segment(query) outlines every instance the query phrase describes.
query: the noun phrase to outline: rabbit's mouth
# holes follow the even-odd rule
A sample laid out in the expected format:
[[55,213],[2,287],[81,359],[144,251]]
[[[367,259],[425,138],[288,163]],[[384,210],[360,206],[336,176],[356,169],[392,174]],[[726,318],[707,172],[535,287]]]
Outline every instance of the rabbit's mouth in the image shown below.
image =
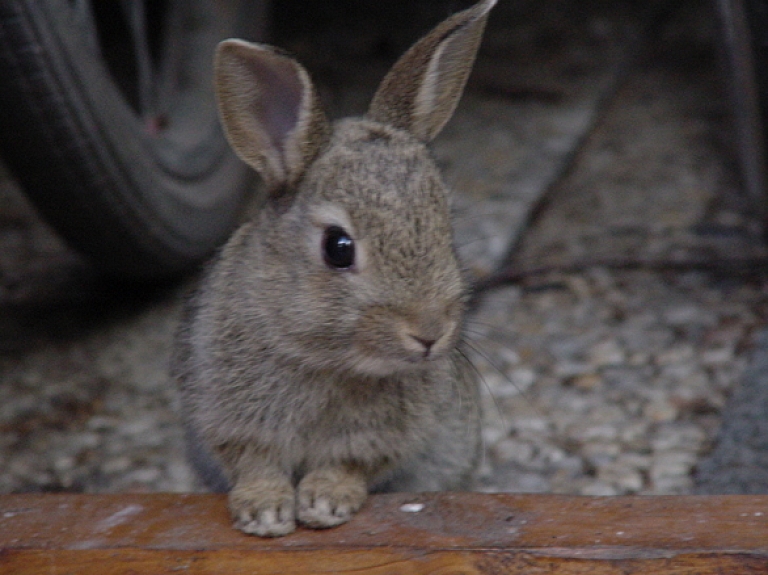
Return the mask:
[[455,346],[454,335],[450,333],[434,340],[420,339],[409,334],[394,338],[384,346],[370,346],[362,341],[355,353],[355,363],[356,371],[378,377],[394,375],[399,373],[417,371],[432,368],[436,362],[445,361],[449,356],[451,351]]
[[419,308],[401,306],[395,307],[373,306],[366,311],[355,328],[354,350],[350,350],[354,355],[358,371],[363,371],[370,375],[382,376],[428,368],[438,361],[445,360],[456,346],[460,327],[461,309],[455,305],[426,304]]
[[432,367],[435,363],[446,359],[447,354],[443,353],[431,353],[427,356],[423,355],[413,356],[402,355],[398,357],[387,358],[380,356],[374,356],[360,355],[355,359],[354,368],[360,374],[371,377],[390,377],[394,375],[410,372],[421,371]]

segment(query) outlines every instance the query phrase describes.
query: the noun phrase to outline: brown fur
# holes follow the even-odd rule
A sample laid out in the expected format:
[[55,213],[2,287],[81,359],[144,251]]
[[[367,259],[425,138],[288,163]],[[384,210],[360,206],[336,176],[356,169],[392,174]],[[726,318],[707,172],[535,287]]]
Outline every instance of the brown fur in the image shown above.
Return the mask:
[[[173,370],[179,385],[192,456],[216,486],[230,488],[229,506],[238,529],[266,537],[291,533],[297,520],[311,527],[328,527],[347,521],[364,502],[368,490],[417,490],[468,489],[479,458],[479,411],[476,380],[457,347],[467,293],[452,242],[448,193],[425,145],[447,121],[465,84],[491,0],[450,18],[403,57],[421,63],[421,72],[409,70],[408,85],[384,81],[367,118],[348,119],[329,125],[318,108],[310,78],[297,62],[267,47],[232,41],[223,42],[217,58],[218,88],[223,121],[234,150],[260,173],[270,189],[265,209],[233,235],[187,305],[177,339]],[[328,266],[322,256],[323,233],[330,226],[341,226],[355,240],[355,268],[340,270]],[[392,121],[382,112],[386,102],[417,97],[426,81],[440,91],[437,97],[413,105],[422,112],[406,121]],[[451,66],[437,60],[448,53]]]

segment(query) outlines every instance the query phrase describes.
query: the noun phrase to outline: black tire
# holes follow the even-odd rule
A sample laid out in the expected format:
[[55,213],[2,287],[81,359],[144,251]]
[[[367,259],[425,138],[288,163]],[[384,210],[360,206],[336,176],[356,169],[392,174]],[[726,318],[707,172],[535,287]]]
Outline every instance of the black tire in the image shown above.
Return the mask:
[[[164,24],[154,31],[154,54],[168,54],[166,47],[174,50],[173,66],[160,67],[158,83],[167,88],[156,99],[156,112],[150,120],[138,111],[127,65],[123,72],[120,53],[109,47],[115,30],[100,31],[99,8],[126,3],[73,0],[17,0],[0,3],[0,153],[40,212],[72,247],[88,256],[105,273],[124,279],[155,280],[173,277],[204,259],[230,234],[252,178],[248,169],[231,153],[219,126],[212,87],[212,57],[216,43],[225,36],[254,37],[260,32],[237,29],[243,24],[262,24],[262,0],[244,2],[197,0],[147,1],[147,7],[160,5]],[[240,3],[253,13],[244,16]]]
[[763,169],[761,182],[763,187],[760,195],[762,215],[765,231],[768,231],[768,73],[768,0],[746,0],[746,15],[749,28],[750,48],[755,77],[755,88],[757,103],[756,120],[759,125],[762,148],[761,164]]
[[715,0],[721,27],[726,90],[730,99],[738,157],[744,186],[752,200],[763,224],[764,232],[768,229],[768,131],[768,0]]

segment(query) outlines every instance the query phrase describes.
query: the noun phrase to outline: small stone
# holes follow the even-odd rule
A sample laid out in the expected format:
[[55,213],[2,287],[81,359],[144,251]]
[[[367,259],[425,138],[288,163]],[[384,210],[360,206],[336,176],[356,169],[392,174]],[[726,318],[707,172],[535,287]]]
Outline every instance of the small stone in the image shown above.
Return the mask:
[[651,364],[651,357],[649,353],[645,352],[633,352],[628,358],[627,363],[632,366],[643,366]]
[[679,416],[679,410],[668,398],[659,398],[646,405],[644,412],[644,416],[658,423],[673,421]]
[[507,365],[516,365],[520,363],[521,359],[519,353],[515,350],[511,348],[507,347],[502,347],[496,351],[496,354],[503,363]]
[[681,412],[691,412],[699,414],[704,413],[712,413],[717,412],[725,406],[725,397],[720,393],[709,392],[706,388],[702,390],[698,389],[682,388],[674,391],[670,400]]
[[506,435],[506,431],[502,425],[490,425],[486,423],[481,430],[483,444],[489,446],[493,445],[500,440]]
[[127,471],[132,466],[133,462],[128,456],[119,456],[106,460],[101,467],[103,472],[109,474],[121,474]]
[[583,460],[579,457],[571,456],[565,461],[566,465],[560,465],[551,478],[551,487],[553,492],[562,494],[569,493],[580,493],[579,488],[576,484],[579,480],[583,480],[585,465]]
[[532,461],[534,453],[534,447],[530,443],[517,440],[513,438],[506,438],[497,442],[491,449],[492,456],[497,464],[512,463],[527,465]]
[[682,475],[678,476],[663,476],[653,479],[653,487],[654,493],[659,495],[666,494],[681,494],[690,493],[693,486],[693,479],[689,476]]
[[134,419],[128,421],[119,426],[119,433],[130,436],[137,436],[144,435],[156,430],[158,426],[157,421],[154,417],[149,416],[145,416]]
[[574,275],[571,275],[566,278],[566,283],[572,292],[582,299],[586,299],[592,296],[592,290],[588,282],[582,277]]
[[593,371],[593,367],[587,363],[568,361],[564,361],[556,363],[554,370],[554,375],[564,379],[568,379],[583,375]]
[[622,453],[617,459],[617,463],[625,466],[641,470],[648,470],[652,464],[653,459],[651,455],[648,455],[629,452],[631,453]]
[[619,365],[624,363],[626,359],[625,351],[613,340],[606,340],[592,347],[589,352],[589,360],[590,364],[596,367],[602,367],[612,365]]
[[596,481],[583,486],[580,490],[580,494],[586,496],[614,496],[620,494],[618,490],[613,486],[603,481]]
[[73,470],[76,464],[75,458],[69,455],[62,455],[57,457],[54,461],[53,466],[58,473],[62,473]]
[[709,378],[707,374],[704,370],[697,367],[692,370],[690,374],[679,382],[679,389],[688,389],[697,391],[707,389],[709,382]]
[[620,440],[626,445],[632,449],[640,450],[644,449],[649,445],[650,437],[650,423],[645,420],[638,420],[630,422],[622,428],[619,434]]
[[548,418],[538,417],[528,417],[524,418],[518,418],[513,421],[513,429],[518,432],[530,432],[539,433],[548,432],[551,427],[551,423]]
[[651,442],[653,450],[659,452],[677,450],[682,450],[693,453],[698,452],[706,440],[706,435],[704,431],[696,425],[680,423],[660,427]]
[[481,384],[481,389],[495,397],[500,397],[506,387],[512,387],[506,376],[494,370],[485,368],[487,367],[481,364],[478,368]]
[[683,305],[669,308],[664,313],[664,321],[668,324],[674,326],[684,326],[699,321],[702,316],[701,310],[697,307],[693,305]]
[[567,455],[564,450],[550,443],[545,443],[539,446],[538,453],[536,459],[540,460],[542,464],[548,468],[560,465],[560,463],[567,459]]
[[593,391],[603,386],[603,379],[598,375],[594,373],[588,373],[574,378],[572,382],[573,387],[585,391]]
[[86,432],[72,434],[67,440],[67,447],[76,452],[96,448],[101,444],[102,438],[98,433]]
[[172,461],[166,466],[169,484],[168,490],[174,492],[187,492],[194,491],[196,486],[196,478],[195,473],[190,466],[185,460],[181,460]]
[[520,367],[512,370],[510,374],[510,378],[513,386],[519,390],[519,392],[524,392],[532,386],[536,380],[536,372],[532,369]]
[[616,439],[618,435],[618,431],[615,425],[609,424],[600,424],[596,425],[587,425],[583,427],[577,428],[572,431],[573,438],[583,442],[606,441],[611,441]]
[[126,481],[130,483],[151,484],[158,480],[161,475],[161,471],[156,468],[140,468],[131,472],[126,475]]
[[625,462],[618,460],[617,461],[609,463],[598,468],[597,476],[599,480],[616,487],[622,493],[635,493],[641,490],[644,485],[643,475],[635,468],[626,464]]
[[551,490],[551,485],[549,480],[544,474],[532,473],[521,473],[517,478],[517,491],[525,493],[545,493]]
[[621,447],[618,443],[596,442],[586,443],[582,448],[581,453],[593,466],[598,468],[611,462],[621,453]]
[[118,425],[119,421],[116,417],[100,416],[93,416],[88,420],[87,425],[88,428],[95,431],[101,431],[115,429]]
[[423,503],[407,503],[400,506],[400,511],[407,513],[417,513],[423,510],[425,506]]
[[733,361],[735,353],[733,348],[729,347],[721,347],[721,348],[706,350],[701,354],[700,359],[703,365],[712,366],[727,364]]
[[665,451],[653,454],[653,459],[649,475],[652,481],[656,483],[662,478],[678,476],[688,476],[696,462],[696,456],[694,453],[682,451]]
[[676,383],[687,379],[695,375],[696,370],[696,366],[694,362],[690,360],[678,363],[673,363],[662,366],[660,374],[660,378],[666,380]]
[[674,364],[679,364],[691,361],[695,354],[694,348],[690,345],[686,344],[684,345],[679,345],[669,349],[664,350],[656,354],[655,359],[655,363],[660,366],[668,366]]

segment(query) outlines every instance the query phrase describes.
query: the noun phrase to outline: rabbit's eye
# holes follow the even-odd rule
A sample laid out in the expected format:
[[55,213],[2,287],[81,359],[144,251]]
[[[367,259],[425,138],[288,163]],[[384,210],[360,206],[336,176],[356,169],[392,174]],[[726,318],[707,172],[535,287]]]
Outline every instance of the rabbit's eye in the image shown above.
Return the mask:
[[336,226],[332,226],[326,229],[323,242],[324,258],[326,263],[333,268],[344,269],[352,267],[355,261],[355,248],[354,241],[343,228]]

